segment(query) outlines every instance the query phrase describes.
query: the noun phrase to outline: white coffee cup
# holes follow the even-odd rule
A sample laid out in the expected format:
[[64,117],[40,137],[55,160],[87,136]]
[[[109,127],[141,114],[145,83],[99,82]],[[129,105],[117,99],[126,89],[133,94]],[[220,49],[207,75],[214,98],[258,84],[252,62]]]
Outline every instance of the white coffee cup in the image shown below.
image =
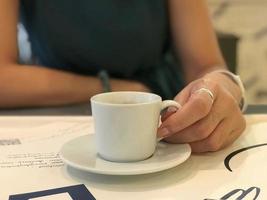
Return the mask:
[[142,92],[128,92],[115,92],[103,93],[93,96],[91,99],[92,114],[94,119],[96,139],[96,148],[99,155],[106,160],[117,162],[131,162],[143,160],[149,157],[154,153],[157,143],[157,129],[159,125],[160,113],[162,110],[168,107],[173,106],[179,109],[181,105],[175,101],[169,100],[162,101],[161,97],[155,94]]

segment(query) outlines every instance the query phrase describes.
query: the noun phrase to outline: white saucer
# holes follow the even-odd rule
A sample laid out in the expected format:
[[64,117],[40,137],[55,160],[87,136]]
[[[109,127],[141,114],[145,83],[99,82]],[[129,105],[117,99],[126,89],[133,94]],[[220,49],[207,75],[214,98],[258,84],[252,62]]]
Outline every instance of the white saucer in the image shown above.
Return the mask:
[[93,173],[111,175],[131,175],[144,174],[156,172],[168,169],[176,166],[182,163],[188,159],[191,153],[191,147],[187,144],[170,144],[162,142],[158,144],[155,153],[149,158],[145,160],[136,162],[124,163],[113,162],[107,161],[98,156],[96,151],[95,144],[95,140],[94,133],[90,135],[82,136],[74,139],[64,144],[60,151],[60,156],[64,162],[68,165],[77,169],[87,171]]

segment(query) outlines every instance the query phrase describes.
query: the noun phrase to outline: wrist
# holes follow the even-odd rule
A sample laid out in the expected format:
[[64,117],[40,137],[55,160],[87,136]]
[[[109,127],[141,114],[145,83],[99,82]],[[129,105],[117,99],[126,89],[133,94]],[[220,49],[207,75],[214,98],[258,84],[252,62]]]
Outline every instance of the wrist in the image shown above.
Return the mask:
[[226,87],[236,99],[242,112],[244,112],[245,111],[247,106],[245,100],[245,91],[244,86],[239,76],[225,69],[217,69],[219,70],[215,70],[208,73],[207,76],[219,76],[224,77],[223,85],[224,83]]

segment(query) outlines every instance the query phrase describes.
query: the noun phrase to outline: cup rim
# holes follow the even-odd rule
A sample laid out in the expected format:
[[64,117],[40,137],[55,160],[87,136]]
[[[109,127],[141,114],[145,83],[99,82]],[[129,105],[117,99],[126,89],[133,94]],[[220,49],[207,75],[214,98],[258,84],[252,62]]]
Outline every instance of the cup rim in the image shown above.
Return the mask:
[[[161,96],[158,95],[153,93],[148,92],[130,91],[114,91],[116,92],[112,92],[100,93],[95,95],[90,98],[91,103],[93,103],[101,105],[118,106],[134,106],[145,105],[158,102],[163,100],[162,99]],[[155,98],[155,99],[148,102],[132,103],[122,104],[124,103],[113,103],[103,102],[96,100],[98,98],[102,96],[117,94],[128,94],[126,93],[130,94],[131,93],[147,95],[154,96]]]

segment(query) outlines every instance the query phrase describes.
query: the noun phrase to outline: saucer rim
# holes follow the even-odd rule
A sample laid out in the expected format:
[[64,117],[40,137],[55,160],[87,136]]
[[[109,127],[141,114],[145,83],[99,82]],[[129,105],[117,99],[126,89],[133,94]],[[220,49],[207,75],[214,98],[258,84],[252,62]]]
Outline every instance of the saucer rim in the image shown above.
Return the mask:
[[[141,170],[139,169],[123,170],[117,171],[106,169],[101,169],[84,166],[70,160],[64,157],[64,148],[70,143],[76,140],[81,140],[86,137],[90,137],[94,138],[94,134],[88,134],[86,135],[80,136],[72,139],[63,144],[59,152],[59,155],[62,160],[66,165],[76,169],[84,171],[95,174],[110,175],[135,175],[148,174],[163,171],[174,167],[185,162],[190,156],[192,152],[189,144],[167,144],[170,145],[179,145],[182,149],[183,147],[185,152],[183,155],[183,159],[173,160],[166,162],[162,163],[156,167],[150,168],[145,168]],[[119,165],[132,166],[130,165],[141,163],[141,164],[146,162],[153,157],[153,155],[149,158],[145,160],[134,162],[114,162],[106,160],[97,155],[97,152],[96,154],[97,158],[103,162],[112,163],[112,165]]]

